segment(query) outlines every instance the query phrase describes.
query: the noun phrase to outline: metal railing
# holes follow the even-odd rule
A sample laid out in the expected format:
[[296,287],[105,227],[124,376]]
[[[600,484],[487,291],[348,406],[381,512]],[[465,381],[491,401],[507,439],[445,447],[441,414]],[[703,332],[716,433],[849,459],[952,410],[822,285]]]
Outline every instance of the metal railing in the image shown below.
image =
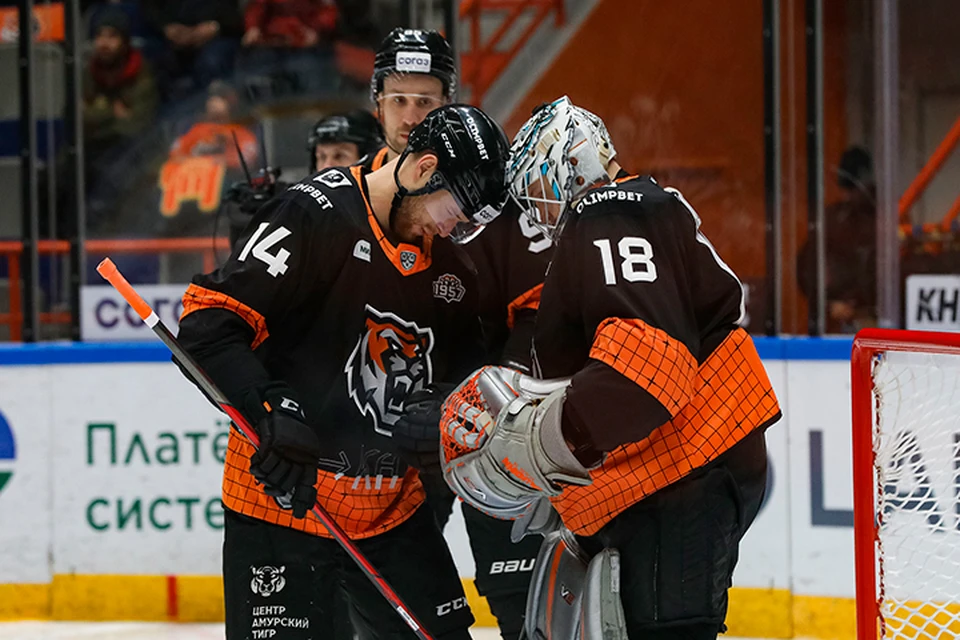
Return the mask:
[[[549,16],[552,11],[555,15],[555,26],[560,27],[566,22],[564,0],[465,0],[460,3],[459,19],[469,21],[469,48],[461,48],[461,69],[462,83],[471,88],[473,104],[481,104],[485,94],[496,79],[505,69]],[[482,36],[482,18],[488,14],[507,13],[494,32],[484,42]],[[522,32],[505,50],[501,48],[517,20],[530,11],[534,11],[533,15]]]
[[[200,253],[203,258],[203,271],[208,272],[215,268],[216,252],[221,250],[226,251],[230,249],[228,238],[219,238],[214,241],[207,237],[189,238],[139,239],[90,239],[83,244],[87,255],[133,254]],[[15,241],[0,241],[0,258],[7,260],[9,284],[9,312],[0,314],[0,325],[8,325],[11,341],[20,341],[22,337],[23,310],[22,306],[21,257],[24,250],[24,242]],[[41,255],[67,255],[71,249],[70,241],[63,240],[42,240],[37,243],[37,253]],[[39,324],[69,324],[79,309],[75,308],[68,312],[43,312],[39,314]]]

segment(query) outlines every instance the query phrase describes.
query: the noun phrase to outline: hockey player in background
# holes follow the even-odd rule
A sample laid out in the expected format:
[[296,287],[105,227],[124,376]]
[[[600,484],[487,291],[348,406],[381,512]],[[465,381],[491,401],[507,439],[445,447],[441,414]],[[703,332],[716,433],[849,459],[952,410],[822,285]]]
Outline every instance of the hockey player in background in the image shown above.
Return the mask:
[[422,508],[424,494],[418,473],[397,457],[390,435],[409,394],[436,381],[456,381],[482,358],[474,276],[446,235],[460,240],[496,216],[507,196],[503,180],[508,143],[499,127],[477,108],[456,105],[437,110],[412,131],[402,156],[373,173],[359,167],[328,169],[289,188],[261,208],[222,270],[196,277],[185,295],[178,339],[257,430],[262,442],[259,451],[231,432],[224,472],[224,579],[227,639],[249,638],[271,625],[286,639],[328,637],[331,603],[318,596],[332,582],[345,592],[362,638],[398,638],[412,635],[404,622],[316,520],[304,517],[317,499],[385,577],[434,637],[467,640],[472,619],[454,563],[430,510]]
[[[759,510],[766,483],[765,429],[780,418],[779,405],[750,337],[738,324],[744,312],[741,284],[700,230],[700,218],[679,192],[659,187],[652,178],[632,176],[622,170],[604,124],[599,118],[562,98],[536,111],[513,140],[507,184],[526,214],[558,243],[543,290],[535,333],[535,367],[542,378],[572,378],[569,384],[537,400],[522,393],[498,412],[494,423],[464,418],[487,406],[470,379],[446,400],[443,424],[444,444],[452,453],[447,469],[453,480],[467,479],[486,493],[463,490],[461,496],[481,505],[495,499],[519,503],[546,495],[584,551],[596,558],[604,548],[619,551],[621,637],[649,640],[715,638],[724,628],[727,596],[741,538]],[[457,449],[449,434],[459,430],[474,447]]]
[[346,113],[329,115],[321,119],[311,128],[307,142],[307,148],[309,152],[308,169],[310,174],[332,167],[353,165],[379,151],[383,144],[383,136],[381,128],[376,118],[365,109],[357,109]]
[[384,130],[385,144],[381,150],[363,160],[367,167],[374,170],[399,156],[405,147],[410,132],[433,110],[457,99],[457,77],[456,62],[453,51],[446,39],[438,31],[395,28],[382,42],[376,54],[373,74],[371,78],[371,98],[376,106],[376,115]]
[[[481,363],[504,364],[529,371],[534,319],[543,279],[551,254],[552,242],[510,204],[501,214],[464,247],[477,269],[486,356]],[[373,168],[393,159],[405,144],[407,135],[432,109],[456,97],[457,77],[453,52],[446,40],[436,31],[396,29],[386,38],[377,53],[371,89],[387,144],[365,162]],[[510,537],[512,522],[491,517],[465,504],[462,511],[476,568],[475,584],[479,593],[486,597],[504,640],[515,640],[520,636],[530,575],[541,542],[534,536],[513,544]],[[420,469],[429,504],[443,528],[453,510],[454,496],[441,477],[439,447],[439,424],[441,403],[453,385],[431,386],[411,395],[393,435],[401,454],[412,465]]]

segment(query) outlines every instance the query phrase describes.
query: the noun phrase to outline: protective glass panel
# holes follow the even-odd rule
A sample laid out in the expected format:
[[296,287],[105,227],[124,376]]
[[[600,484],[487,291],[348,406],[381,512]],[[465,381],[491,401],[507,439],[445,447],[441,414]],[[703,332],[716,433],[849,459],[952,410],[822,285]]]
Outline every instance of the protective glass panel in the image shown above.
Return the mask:
[[960,6],[947,0],[919,3],[899,2],[899,152],[896,178],[900,239],[900,276],[896,283],[904,293],[898,311],[906,328],[956,331],[960,326],[958,312],[960,289],[953,277],[960,269],[960,245],[958,241],[960,197],[957,178],[960,173],[960,155],[955,151],[960,137],[960,80],[953,64],[943,64],[960,58],[960,45],[945,26],[960,19]]

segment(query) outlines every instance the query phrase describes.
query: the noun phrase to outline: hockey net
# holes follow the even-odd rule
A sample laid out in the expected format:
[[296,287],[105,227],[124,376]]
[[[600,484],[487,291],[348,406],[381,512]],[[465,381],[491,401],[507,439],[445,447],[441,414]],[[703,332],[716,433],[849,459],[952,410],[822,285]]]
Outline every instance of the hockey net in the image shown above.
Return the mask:
[[858,640],[882,638],[940,639],[960,637],[960,335],[886,330],[869,330],[859,333],[854,342],[852,362],[854,482]]

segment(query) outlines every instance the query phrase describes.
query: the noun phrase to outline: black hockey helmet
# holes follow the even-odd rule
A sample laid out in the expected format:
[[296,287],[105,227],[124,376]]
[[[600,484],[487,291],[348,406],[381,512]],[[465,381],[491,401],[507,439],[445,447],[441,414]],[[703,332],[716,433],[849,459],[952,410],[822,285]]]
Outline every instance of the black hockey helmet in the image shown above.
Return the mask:
[[347,142],[356,144],[358,153],[361,158],[379,149],[384,143],[382,130],[380,124],[374,115],[363,109],[357,109],[349,112],[334,114],[321,119],[311,128],[307,141],[307,147],[309,154],[308,166],[311,172],[316,169],[316,148],[318,144],[327,143]]
[[[509,152],[509,146],[506,136],[498,124],[477,107],[460,104],[442,106],[429,113],[424,120],[411,131],[407,145],[396,166],[394,175],[398,190],[394,203],[393,214],[404,196],[426,195],[445,188],[452,195],[456,205],[468,221],[457,224],[450,235],[457,243],[465,243],[477,235],[485,226],[499,215],[507,199],[505,175]],[[426,186],[410,192],[399,184],[399,170],[408,154],[429,151],[438,158],[437,168]]]
[[455,100],[457,92],[457,76],[456,63],[452,48],[445,38],[436,30],[426,30],[406,29],[397,27],[382,42],[376,54],[373,74],[371,80],[371,97],[374,102],[382,91],[385,77],[393,73],[419,73],[434,76],[443,83],[443,90],[448,100]]

